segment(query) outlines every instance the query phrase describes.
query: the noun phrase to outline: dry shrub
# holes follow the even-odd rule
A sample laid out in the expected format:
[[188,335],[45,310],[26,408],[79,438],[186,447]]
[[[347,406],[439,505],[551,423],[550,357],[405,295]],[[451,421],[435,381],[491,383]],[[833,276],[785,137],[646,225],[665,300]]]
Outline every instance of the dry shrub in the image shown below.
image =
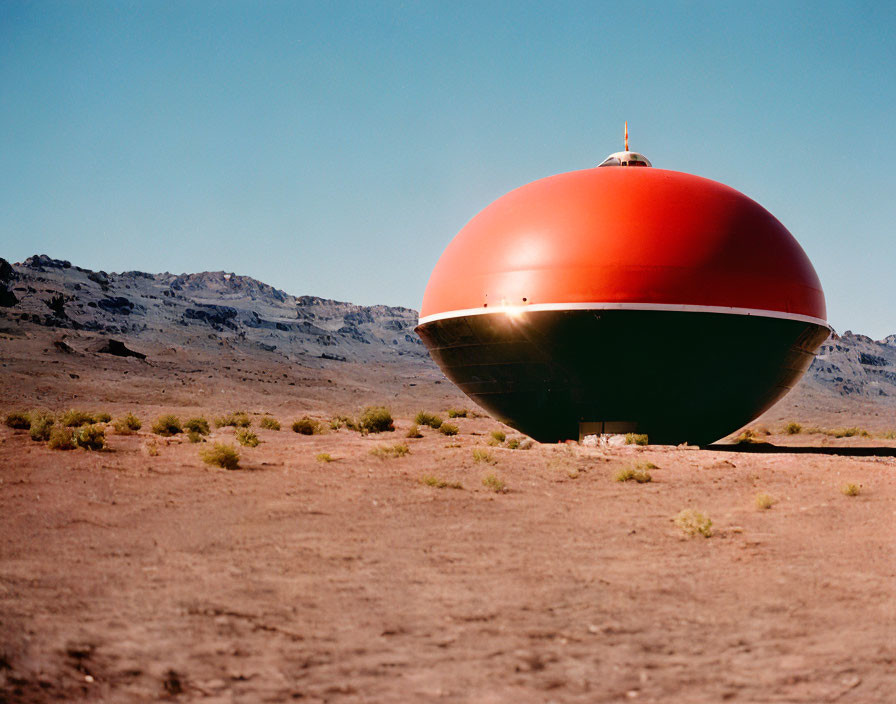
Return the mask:
[[438,430],[443,422],[443,421],[439,415],[430,413],[423,411],[419,411],[415,417],[415,422],[419,425],[424,425],[432,428]]
[[625,436],[625,444],[632,444],[640,446],[648,446],[648,435],[646,434],[627,433]]
[[459,430],[458,426],[456,425],[445,422],[439,427],[439,431],[443,434],[447,436],[453,436],[458,434]]
[[361,429],[356,420],[346,415],[336,415],[329,421],[329,427],[333,430],[338,430],[344,427],[354,431],[360,431]]
[[474,461],[479,462],[490,464],[495,464],[497,461],[488,451],[480,448],[475,448],[472,450],[472,454]]
[[324,452],[316,455],[316,461],[323,463],[330,463],[336,460],[328,453]]
[[490,432],[490,439],[488,440],[488,444],[493,446],[497,446],[503,444],[506,439],[506,434],[502,431],[496,430]]
[[759,439],[757,431],[748,428],[741,433],[734,441],[737,444],[760,444],[766,442]]
[[10,413],[6,416],[5,423],[10,428],[15,429],[28,430],[31,426],[31,419],[28,413],[15,411]]
[[382,458],[395,457],[403,457],[409,453],[409,449],[406,443],[397,443],[393,445],[382,445],[371,449],[370,454],[374,456]]
[[832,435],[836,438],[851,437],[857,436],[862,437],[870,437],[870,433],[866,429],[855,427],[850,427],[848,428],[842,428],[831,430],[828,434]]
[[712,537],[712,521],[707,515],[694,509],[684,509],[675,516],[674,522],[683,532],[689,536],[701,535],[706,538]]
[[152,427],[152,432],[160,436],[169,437],[183,432],[181,421],[176,415],[170,414],[165,414],[156,419]]
[[508,489],[505,482],[494,474],[487,474],[482,480],[482,484],[488,489],[496,493],[507,493]]
[[469,410],[464,408],[465,409],[450,409],[446,412],[449,418],[464,418],[468,417]]
[[861,484],[851,483],[846,483],[841,487],[841,491],[845,496],[852,497],[859,495],[861,488]]
[[239,468],[239,452],[231,445],[220,443],[215,443],[211,447],[201,451],[200,456],[205,463],[230,470],[234,470]]
[[235,436],[240,445],[248,447],[257,447],[260,442],[256,434],[247,428],[239,428],[236,432]]
[[766,493],[759,493],[755,498],[755,502],[758,509],[762,510],[766,510],[771,508],[776,502],[776,501],[773,497]]
[[74,450],[76,446],[72,430],[67,428],[52,428],[48,443],[48,448],[56,450]]
[[648,470],[658,468],[653,463],[645,462],[619,469],[614,477],[615,481],[620,482],[634,481],[638,483],[648,483],[652,481],[652,476]]
[[271,430],[278,431],[281,429],[281,425],[279,421],[274,418],[270,416],[263,416],[260,421],[259,424],[262,429],[266,429]]
[[382,406],[369,406],[364,409],[359,417],[358,424],[362,432],[371,433],[389,432],[394,431],[394,423],[393,418],[389,409]]
[[184,429],[189,432],[201,435],[210,435],[210,426],[208,420],[203,417],[195,417],[188,420],[184,423]]
[[74,432],[74,441],[80,447],[87,450],[96,451],[104,449],[106,445],[105,440],[105,431],[101,426],[94,424],[82,426]]
[[423,437],[419,430],[419,426],[415,423],[410,426],[406,434],[406,438],[413,439],[421,438]]
[[247,413],[242,411],[239,411],[221,416],[215,419],[215,423],[216,427],[249,427],[251,424],[251,420]]
[[32,414],[32,419],[30,425],[30,436],[33,441],[48,441],[55,421],[52,415],[48,414]]
[[71,409],[63,414],[60,418],[60,424],[66,427],[78,427],[96,422],[92,413],[76,409]]
[[116,419],[113,425],[115,432],[122,435],[127,435],[132,434],[137,431],[143,426],[141,422],[133,413],[129,413]]
[[322,431],[320,423],[318,421],[307,416],[304,417],[293,422],[292,427],[294,432],[304,435],[311,435],[320,434]]
[[800,434],[803,429],[801,424],[797,422],[791,421],[784,426],[784,430],[786,434],[793,435]]
[[459,489],[463,489],[462,484],[457,482],[450,482],[440,479],[433,475],[424,475],[419,479],[420,483],[430,487],[442,489],[444,488]]

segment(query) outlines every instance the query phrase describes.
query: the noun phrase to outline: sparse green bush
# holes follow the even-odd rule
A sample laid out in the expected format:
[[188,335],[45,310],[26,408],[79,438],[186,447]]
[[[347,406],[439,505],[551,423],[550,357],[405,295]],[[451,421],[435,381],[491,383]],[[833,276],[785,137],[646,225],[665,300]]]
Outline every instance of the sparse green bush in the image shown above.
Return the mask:
[[251,420],[247,413],[240,411],[221,416],[215,419],[215,423],[216,427],[251,427]]
[[54,427],[51,431],[48,444],[48,448],[58,450],[74,450],[76,446],[72,430],[68,428],[58,428]]
[[482,480],[482,484],[488,489],[496,493],[506,493],[508,490],[505,482],[499,478],[494,474],[487,474]]
[[423,437],[419,430],[419,426],[415,423],[410,426],[406,434],[406,437],[412,439],[422,438]]
[[82,410],[72,409],[62,415],[60,419],[60,424],[66,427],[78,427],[82,425],[90,424],[94,422],[94,418],[92,414]]
[[188,420],[184,423],[184,428],[186,431],[196,433],[200,435],[210,435],[210,429],[209,422],[203,417],[195,417]]
[[105,440],[105,430],[98,425],[94,424],[85,425],[74,431],[74,441],[80,447],[87,450],[96,451],[104,449],[106,445]]
[[487,451],[483,449],[479,448],[475,448],[472,450],[472,454],[474,461],[478,462],[482,462],[490,464],[494,464],[496,461],[491,454]]
[[449,418],[464,418],[468,417],[468,410],[464,408],[465,409],[450,409],[446,412]]
[[239,452],[231,445],[220,443],[215,443],[209,448],[205,449],[200,452],[201,457],[205,463],[230,470],[234,470],[239,468]]
[[235,436],[240,445],[248,447],[256,447],[260,442],[256,434],[247,428],[239,428],[236,432]]
[[686,534],[690,536],[702,535],[703,537],[708,538],[712,536],[712,520],[705,514],[693,509],[684,509],[675,516],[674,521],[677,526]]
[[507,440],[506,445],[507,448],[512,450],[521,449],[521,444],[519,438],[511,438]]
[[15,429],[28,430],[31,426],[31,418],[29,414],[24,412],[11,412],[6,416],[5,423],[10,428]]
[[792,435],[800,434],[803,429],[801,424],[797,422],[791,421],[785,425],[784,430],[787,434]]
[[176,415],[169,414],[158,417],[152,427],[152,432],[160,436],[169,437],[183,432],[181,421]]
[[397,443],[393,445],[381,445],[370,450],[371,455],[382,458],[391,457],[402,457],[410,453],[407,444],[401,443]]
[[139,430],[142,426],[141,422],[133,413],[129,413],[115,420],[113,427],[116,433],[124,435],[129,435]]
[[443,422],[440,416],[423,411],[419,411],[415,417],[415,422],[419,425],[424,425],[436,430],[439,429]]
[[54,424],[54,418],[48,414],[33,414],[30,426],[30,436],[33,441],[48,441],[50,437],[51,431]]
[[277,431],[281,430],[281,426],[280,422],[276,419],[270,416],[263,416],[260,421],[259,424],[262,429],[265,429]]
[[336,460],[328,453],[324,452],[316,455],[316,461],[324,463],[330,463]]
[[631,445],[631,444],[640,446],[644,446],[648,445],[648,435],[646,434],[627,433],[625,436],[625,443]]
[[488,444],[494,446],[500,445],[505,442],[506,438],[506,434],[500,430],[496,430],[490,432],[490,439],[488,440]]
[[321,426],[318,421],[307,416],[306,416],[293,422],[292,427],[294,432],[304,435],[313,435],[321,433]]
[[615,481],[621,482],[634,481],[638,483],[648,483],[652,481],[652,476],[648,470],[658,468],[653,463],[647,462],[634,464],[635,465],[619,469],[614,476]]
[[198,432],[190,429],[187,433],[187,437],[191,443],[196,443],[205,442],[205,438],[202,434]]
[[458,434],[459,430],[458,426],[456,425],[445,422],[440,425],[439,430],[441,433],[447,436],[453,436]]
[[758,509],[762,510],[766,510],[771,508],[776,502],[776,501],[773,497],[766,493],[759,493],[755,498],[755,502]]
[[859,495],[861,489],[861,485],[853,483],[846,483],[841,487],[841,491],[845,496],[853,497]]
[[99,412],[94,414],[93,415],[93,423],[107,423],[112,420],[112,416],[107,412]]
[[435,476],[431,475],[423,475],[420,479],[420,483],[432,487],[442,489],[442,488],[463,489],[462,483],[456,482],[449,482],[442,480]]
[[389,432],[394,431],[394,423],[391,413],[388,408],[380,406],[371,406],[365,408],[361,414],[358,423],[362,432],[372,433]]

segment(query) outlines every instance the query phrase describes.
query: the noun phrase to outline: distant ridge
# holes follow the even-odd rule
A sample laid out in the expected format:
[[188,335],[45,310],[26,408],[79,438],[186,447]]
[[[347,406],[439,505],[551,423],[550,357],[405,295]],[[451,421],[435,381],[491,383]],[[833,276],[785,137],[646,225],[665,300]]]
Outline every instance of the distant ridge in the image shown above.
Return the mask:
[[197,346],[205,349],[238,345],[266,354],[361,362],[382,361],[401,356],[428,360],[428,355],[413,330],[417,322],[416,310],[382,305],[362,306],[310,296],[293,296],[253,278],[225,272],[204,272],[193,274],[153,274],[137,271],[114,273],[90,270],[44,255],[35,255],[16,265],[0,258],[0,313],[7,320],[66,330],[81,330],[168,346]]
[[[381,305],[363,306],[307,295],[295,296],[250,277],[220,271],[185,274],[93,271],[44,255],[36,255],[14,265],[0,258],[0,317],[9,325],[17,322],[55,328],[87,331],[165,346],[189,346],[210,350],[223,346],[238,346],[256,355],[274,354],[292,358],[318,359],[324,364],[382,362],[401,358],[431,367],[429,357],[413,330],[417,323],[417,310]],[[878,341],[849,331],[826,340],[801,385],[824,393],[896,405],[896,333]]]

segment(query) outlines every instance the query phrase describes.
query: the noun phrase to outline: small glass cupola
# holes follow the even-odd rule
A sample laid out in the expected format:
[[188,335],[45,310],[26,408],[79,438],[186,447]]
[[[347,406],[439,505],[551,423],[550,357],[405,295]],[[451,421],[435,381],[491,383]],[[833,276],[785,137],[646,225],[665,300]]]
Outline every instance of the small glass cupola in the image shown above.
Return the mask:
[[651,162],[642,154],[635,152],[629,151],[627,122],[626,120],[624,134],[624,151],[612,153],[602,162],[598,165],[599,167],[612,166],[627,166],[648,167],[652,166]]

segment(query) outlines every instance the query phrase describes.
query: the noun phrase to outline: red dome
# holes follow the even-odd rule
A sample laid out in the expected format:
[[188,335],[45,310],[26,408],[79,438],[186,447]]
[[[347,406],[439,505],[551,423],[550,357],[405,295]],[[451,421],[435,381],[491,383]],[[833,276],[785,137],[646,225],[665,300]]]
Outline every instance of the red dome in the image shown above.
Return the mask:
[[420,321],[493,310],[505,306],[540,308],[623,308],[673,310],[708,310],[811,319],[825,326],[826,311],[823,292],[814,268],[795,239],[775,217],[750,198],[723,184],[689,174],[653,168],[614,168],[573,171],[530,183],[503,196],[476,215],[451,242],[437,264],[424,295]]

